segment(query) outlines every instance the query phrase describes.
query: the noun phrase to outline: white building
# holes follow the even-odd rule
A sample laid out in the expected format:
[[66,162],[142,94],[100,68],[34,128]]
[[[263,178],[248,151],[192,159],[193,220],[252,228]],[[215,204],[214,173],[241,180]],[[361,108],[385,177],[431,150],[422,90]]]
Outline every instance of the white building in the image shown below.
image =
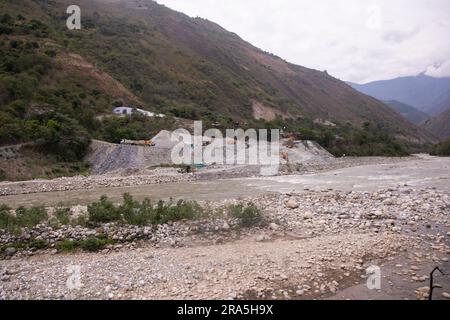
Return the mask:
[[118,107],[113,110],[114,113],[118,115],[132,115],[134,111],[135,112],[138,112],[148,117],[154,117],[163,118],[166,116],[163,114],[156,114],[152,112],[151,112],[136,108],[121,106],[123,107]]

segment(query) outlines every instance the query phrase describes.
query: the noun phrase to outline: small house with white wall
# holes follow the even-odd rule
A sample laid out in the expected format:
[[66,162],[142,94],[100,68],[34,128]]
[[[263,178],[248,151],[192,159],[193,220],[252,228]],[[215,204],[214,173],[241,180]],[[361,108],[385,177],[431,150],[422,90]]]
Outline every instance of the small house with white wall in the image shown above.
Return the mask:
[[145,116],[155,118],[153,117],[163,118],[166,116],[163,114],[155,114],[155,113],[140,109],[131,107],[121,106],[123,107],[118,107],[113,110],[114,114],[119,115],[127,115],[131,116],[134,112],[136,112],[140,113]]

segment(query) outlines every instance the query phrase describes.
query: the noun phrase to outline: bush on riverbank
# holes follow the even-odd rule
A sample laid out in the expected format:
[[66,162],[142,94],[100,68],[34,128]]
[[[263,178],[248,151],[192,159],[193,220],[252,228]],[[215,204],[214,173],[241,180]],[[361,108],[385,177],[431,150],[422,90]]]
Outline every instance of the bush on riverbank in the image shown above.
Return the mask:
[[446,141],[441,143],[434,146],[431,152],[431,155],[438,156],[450,156],[450,139]]

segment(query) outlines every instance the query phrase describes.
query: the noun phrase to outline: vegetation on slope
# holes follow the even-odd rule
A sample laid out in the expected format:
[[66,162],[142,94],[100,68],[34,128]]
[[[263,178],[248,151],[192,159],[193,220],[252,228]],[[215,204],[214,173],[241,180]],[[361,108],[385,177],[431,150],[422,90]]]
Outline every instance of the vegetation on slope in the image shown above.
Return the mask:
[[[233,34],[206,20],[190,18],[148,1],[138,4],[133,1],[113,3],[103,0],[79,1],[82,11],[82,31],[69,31],[66,27],[66,9],[70,2],[65,0],[26,0],[20,1],[4,0],[0,4],[0,146],[25,144],[18,161],[25,167],[36,158],[44,156],[45,170],[30,170],[12,175],[8,172],[0,172],[0,179],[20,179],[38,176],[50,177],[85,172],[86,168],[82,161],[88,150],[91,137],[116,143],[123,139],[149,139],[161,129],[174,129],[178,124],[171,116],[205,121],[205,128],[214,126],[219,128],[274,126],[287,127],[321,143],[333,153],[362,155],[375,154],[404,154],[393,135],[422,144],[427,139],[385,106],[373,99],[357,93],[341,82],[324,73],[289,64],[252,46]],[[137,116],[126,118],[111,117],[112,107],[127,104],[167,114],[166,119],[151,119]],[[279,118],[271,121],[254,120],[253,109],[255,102],[277,111]],[[312,123],[317,116],[337,123],[337,128],[320,127]],[[0,151],[0,161],[5,168],[8,161]],[[377,126],[382,126],[382,134],[377,132]]]
[[441,141],[444,141],[450,138],[450,108],[442,113],[428,120],[423,122],[421,125],[422,128],[427,130],[435,135],[441,139]]
[[436,145],[432,148],[431,154],[437,156],[450,156],[450,139],[446,141]]

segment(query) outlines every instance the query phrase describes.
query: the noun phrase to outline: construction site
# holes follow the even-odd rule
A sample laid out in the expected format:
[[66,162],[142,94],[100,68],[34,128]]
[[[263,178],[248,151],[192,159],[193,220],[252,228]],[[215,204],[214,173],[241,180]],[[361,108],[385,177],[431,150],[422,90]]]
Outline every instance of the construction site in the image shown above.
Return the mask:
[[[26,228],[20,236],[3,229],[0,233],[0,243],[2,247],[0,299],[233,299],[415,299],[424,300],[430,297],[428,284],[430,271],[438,265],[445,275],[437,275],[433,299],[447,299],[450,281],[449,249],[450,227],[448,215],[450,209],[449,186],[450,161],[446,158],[418,155],[401,158],[373,157],[335,158],[314,142],[282,138],[277,155],[280,160],[279,172],[271,176],[262,175],[259,165],[225,165],[196,163],[175,166],[170,157],[176,142],[171,140],[171,132],[163,131],[149,141],[124,141],[118,145],[94,140],[88,159],[92,169],[92,175],[44,180],[0,183],[0,201],[14,212],[31,208],[43,208],[49,214],[37,226]],[[164,222],[136,224],[124,221],[125,217],[100,223],[92,221],[95,207],[105,206],[107,216],[122,206],[124,194],[131,196],[135,214],[140,212],[140,203],[157,203],[164,209],[185,206],[192,216],[180,219],[175,216]],[[82,286],[75,290],[67,286],[66,265],[80,266]],[[382,270],[381,290],[370,290],[366,285],[370,276],[365,270],[374,266]],[[57,222],[59,208],[68,208],[66,221]],[[229,141],[223,147],[234,149],[234,143]],[[96,242],[95,252],[86,243]],[[108,200],[97,201],[106,194]],[[193,144],[185,143],[190,151]]]

